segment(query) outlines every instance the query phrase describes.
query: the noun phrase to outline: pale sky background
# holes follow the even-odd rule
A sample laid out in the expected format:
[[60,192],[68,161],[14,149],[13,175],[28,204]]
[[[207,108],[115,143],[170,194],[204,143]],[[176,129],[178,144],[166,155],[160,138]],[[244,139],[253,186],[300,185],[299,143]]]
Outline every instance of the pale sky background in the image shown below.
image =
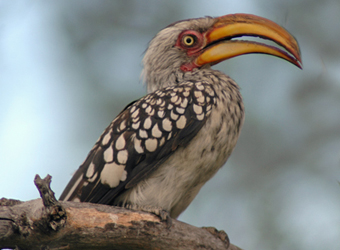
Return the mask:
[[140,79],[143,53],[152,37],[161,29],[177,20],[209,15],[218,16],[233,13],[251,13],[271,19],[289,30],[297,39],[301,47],[304,67],[302,71],[285,61],[262,55],[246,55],[222,63],[215,67],[229,75],[241,86],[246,109],[246,119],[237,147],[227,163],[210,182],[205,185],[195,200],[178,219],[196,226],[211,226],[227,231],[232,243],[249,250],[324,249],[340,249],[340,26],[340,0],[305,0],[283,1],[278,0],[172,1],[116,1],[102,0],[98,1],[82,0],[37,1],[0,0],[0,160],[1,164],[0,187],[0,197],[28,200],[38,198],[39,194],[32,182],[36,173],[43,177],[47,174],[52,175],[52,187],[58,197],[74,172],[85,158],[87,154],[104,129],[126,104],[144,95],[146,91]]

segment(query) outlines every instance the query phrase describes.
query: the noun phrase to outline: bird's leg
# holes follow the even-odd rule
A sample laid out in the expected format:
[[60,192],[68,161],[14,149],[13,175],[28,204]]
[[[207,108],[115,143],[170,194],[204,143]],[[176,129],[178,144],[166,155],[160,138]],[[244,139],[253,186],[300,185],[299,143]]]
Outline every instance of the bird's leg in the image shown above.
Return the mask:
[[144,206],[139,205],[135,204],[125,204],[124,207],[131,210],[142,211],[154,214],[158,216],[161,220],[162,221],[166,221],[168,229],[169,228],[172,226],[172,217],[171,219],[170,214],[168,211],[161,208],[160,207]]
[[224,230],[217,230],[216,228],[212,227],[201,227],[204,229],[211,233],[211,234],[217,238],[218,238],[223,241],[227,248],[228,248],[230,243],[228,235],[226,234]]

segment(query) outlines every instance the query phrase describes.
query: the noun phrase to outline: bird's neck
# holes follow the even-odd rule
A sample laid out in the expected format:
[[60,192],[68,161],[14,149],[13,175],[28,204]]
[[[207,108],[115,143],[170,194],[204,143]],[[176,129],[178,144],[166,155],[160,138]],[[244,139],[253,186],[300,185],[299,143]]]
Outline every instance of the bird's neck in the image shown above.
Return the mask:
[[163,69],[159,69],[156,71],[150,71],[145,68],[143,72],[144,76],[144,81],[147,86],[147,90],[149,94],[155,91],[169,86],[173,86],[177,85],[181,82],[183,78],[185,73],[180,70],[172,70],[168,68]]
[[[223,87],[225,82],[229,82],[230,78],[220,71],[209,68],[202,69],[194,69],[193,71],[185,72],[180,70],[169,72],[169,71],[161,73],[159,72],[155,73],[155,72],[143,72],[148,74],[144,75],[144,80],[147,86],[147,89],[149,93],[156,91],[156,90],[171,86],[175,86],[187,81],[204,81],[212,83],[216,87]],[[237,84],[233,81],[235,84],[234,88],[238,90],[239,88]]]

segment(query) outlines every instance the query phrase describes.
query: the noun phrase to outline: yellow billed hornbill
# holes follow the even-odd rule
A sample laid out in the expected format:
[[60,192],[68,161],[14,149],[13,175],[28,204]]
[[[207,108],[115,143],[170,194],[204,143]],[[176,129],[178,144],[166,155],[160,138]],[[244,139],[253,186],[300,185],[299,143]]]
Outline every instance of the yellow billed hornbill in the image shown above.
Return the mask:
[[[207,17],[180,21],[170,25],[158,33],[151,41],[143,59],[145,80],[149,94],[127,106],[111,123],[100,137],[61,195],[60,200],[79,201],[124,206],[130,208],[153,212],[160,215],[162,219],[170,217],[176,218],[186,209],[202,187],[220,168],[227,160],[236,144],[244,119],[244,108],[238,85],[231,78],[219,71],[212,69],[211,66],[225,60],[242,54],[257,53],[273,55],[284,59],[301,68],[301,58],[297,41],[286,30],[270,20],[250,14],[233,14],[215,18]],[[281,48],[257,42],[231,39],[244,36],[259,37],[277,43]]]

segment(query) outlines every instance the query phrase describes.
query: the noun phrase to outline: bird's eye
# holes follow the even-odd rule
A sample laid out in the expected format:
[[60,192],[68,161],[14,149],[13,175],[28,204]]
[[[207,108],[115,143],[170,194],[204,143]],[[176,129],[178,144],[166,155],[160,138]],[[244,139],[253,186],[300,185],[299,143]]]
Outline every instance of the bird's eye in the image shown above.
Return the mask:
[[197,38],[196,36],[192,35],[185,35],[184,37],[183,35],[182,42],[185,46],[190,47],[196,44]]

